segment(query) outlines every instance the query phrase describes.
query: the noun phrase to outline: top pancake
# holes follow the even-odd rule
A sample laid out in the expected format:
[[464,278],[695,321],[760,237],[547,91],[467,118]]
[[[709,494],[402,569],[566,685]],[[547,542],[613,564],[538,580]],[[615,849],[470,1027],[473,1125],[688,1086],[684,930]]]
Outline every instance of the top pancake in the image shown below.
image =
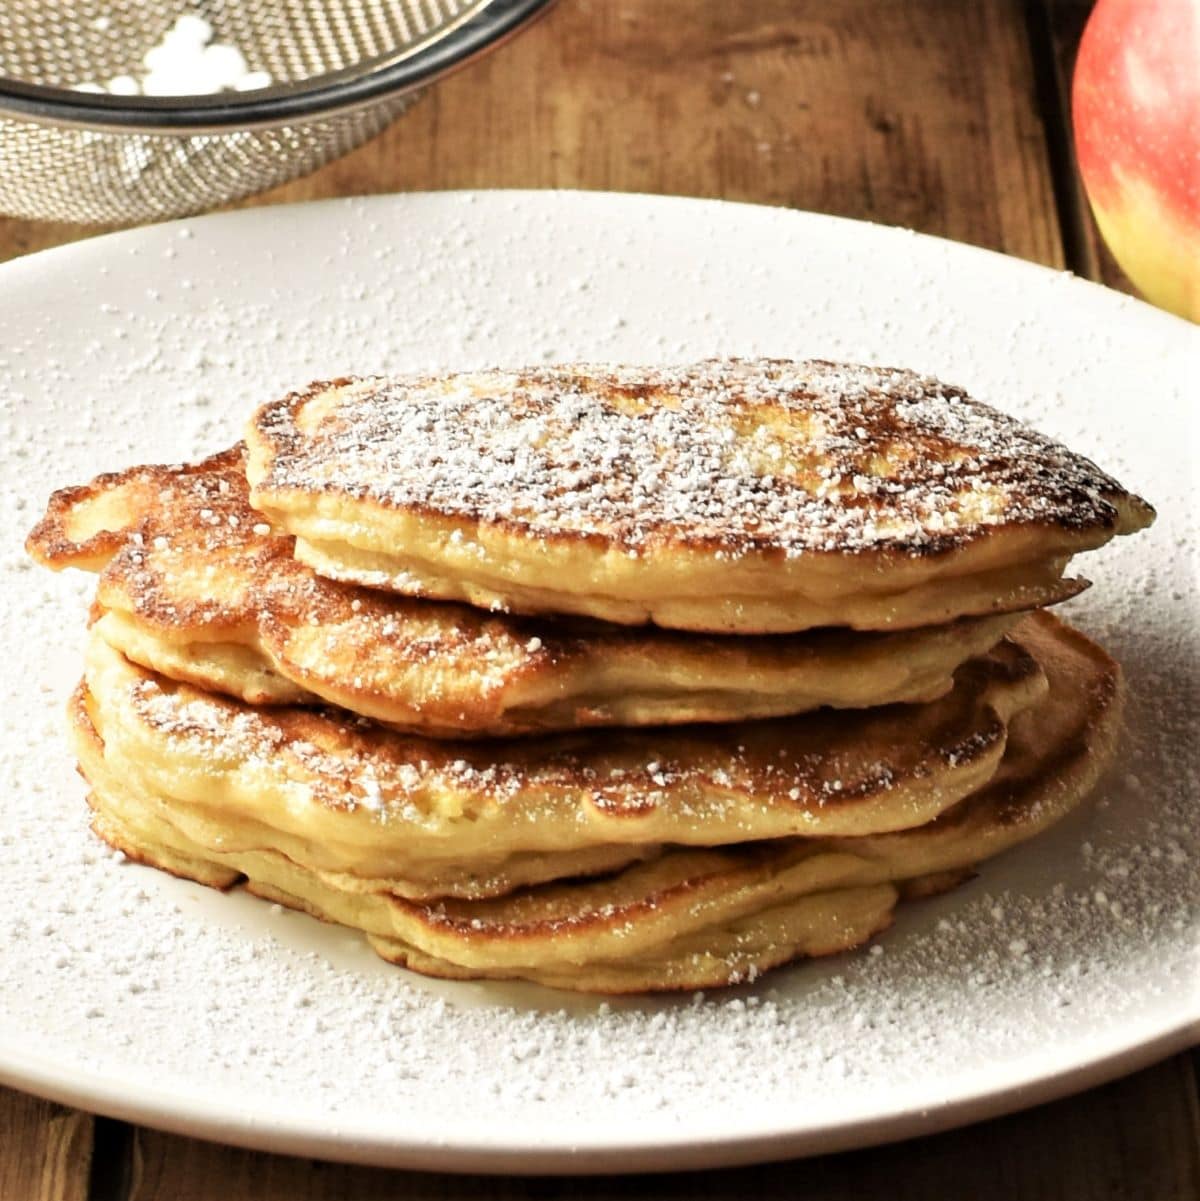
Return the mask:
[[582,365],[320,384],[260,408],[247,432],[251,502],[297,539],[296,555],[323,575],[401,592],[522,613],[557,612],[700,631],[774,633],[831,625],[868,629],[936,624],[960,616],[1027,608],[1059,600],[1068,590],[1061,577],[1069,556],[1150,523],[1154,511],[1085,459],[956,389],[907,371],[812,362],[734,359],[666,369]]

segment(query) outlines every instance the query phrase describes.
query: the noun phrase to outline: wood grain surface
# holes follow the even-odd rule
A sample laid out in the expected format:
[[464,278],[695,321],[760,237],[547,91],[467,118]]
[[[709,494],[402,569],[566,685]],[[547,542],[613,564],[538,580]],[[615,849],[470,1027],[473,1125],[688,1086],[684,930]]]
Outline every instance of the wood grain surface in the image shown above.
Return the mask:
[[88,1201],[94,1124],[90,1115],[8,1090],[0,1090],[0,1201]]
[[[355,193],[466,187],[571,187],[700,195],[792,206],[918,228],[1127,286],[1095,235],[1070,156],[1068,85],[1074,49],[1089,7],[1086,0],[564,0],[509,46],[434,87],[386,133],[318,173],[247,203],[265,204]],[[0,1201],[332,1201],[344,1198],[530,1199],[644,1197],[857,1199],[885,1195],[895,1201],[931,1197],[1050,1201],[1195,1201],[1200,1195],[1200,1117],[1195,1060],[1185,1054],[1082,1096],[946,1134],[872,1150],[729,1172],[595,1180],[475,1178],[377,1171],[249,1152],[124,1126],[0,1089]],[[0,260],[88,235],[94,230],[0,218]]]

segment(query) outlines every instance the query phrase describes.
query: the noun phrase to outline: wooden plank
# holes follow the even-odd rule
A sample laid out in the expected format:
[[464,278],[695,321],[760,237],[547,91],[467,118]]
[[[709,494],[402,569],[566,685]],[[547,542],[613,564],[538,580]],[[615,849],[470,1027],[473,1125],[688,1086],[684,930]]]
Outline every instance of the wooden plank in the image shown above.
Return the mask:
[[[758,0],[752,5],[716,0],[565,0],[508,46],[439,84],[382,136],[310,177],[265,194],[260,203],[362,192],[469,187],[574,187],[716,196],[806,208],[904,225],[1053,264],[1061,262],[1052,191],[1019,0],[921,0]],[[7,257],[80,236],[84,229],[0,219],[0,256]]]
[[0,1087],[0,1200],[5,1201],[88,1201],[93,1129],[91,1116]]
[[1059,152],[1066,160],[1061,163],[1059,203],[1069,209],[1062,214],[1064,223],[1070,222],[1075,233],[1076,253],[1069,265],[1076,273],[1122,291],[1136,295],[1136,290],[1106,247],[1092,216],[1075,160],[1070,114],[1071,83],[1078,44],[1094,0],[1038,0],[1042,13],[1039,23],[1044,25],[1046,42],[1044,51],[1048,57],[1048,71],[1052,75],[1064,134]]
[[540,1201],[608,1201],[645,1199],[712,1201],[757,1196],[767,1198],[803,1197],[808,1201],[856,1201],[886,1195],[894,1201],[918,1201],[931,1197],[969,1197],[976,1201],[1115,1201],[1119,1198],[1143,1198],[1147,1201],[1193,1201],[1200,1193],[1200,1164],[1183,1076],[1190,1071],[1187,1055],[1081,1096],[955,1132],[878,1149],[740,1170],[635,1177],[526,1179],[387,1172],[234,1150],[147,1131],[138,1131],[140,1171],[129,1201],[318,1201],[338,1201],[346,1197],[403,1198],[413,1201],[521,1201],[535,1196]]

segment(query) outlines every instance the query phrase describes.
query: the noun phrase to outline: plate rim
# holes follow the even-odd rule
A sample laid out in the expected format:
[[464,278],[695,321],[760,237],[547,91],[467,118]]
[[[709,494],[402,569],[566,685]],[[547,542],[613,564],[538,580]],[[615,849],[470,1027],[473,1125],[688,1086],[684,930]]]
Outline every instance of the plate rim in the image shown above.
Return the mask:
[[937,234],[924,233],[908,226],[774,204],[650,192],[573,188],[453,188],[406,191],[354,193],[196,214],[100,233],[89,233],[73,241],[47,247],[0,262],[0,289],[5,285],[5,274],[36,266],[52,258],[84,253],[94,248],[135,241],[148,234],[204,223],[211,225],[249,223],[292,212],[299,213],[356,204],[385,207],[398,204],[484,197],[503,197],[512,200],[553,197],[565,201],[636,202],[640,205],[736,210],[852,229],[864,229],[902,236],[917,244],[934,243],[947,253],[966,253],[985,257],[991,264],[1005,264],[1005,269],[1056,280],[1109,298],[1174,332],[1200,341],[1200,325],[1149,303],[1141,298],[1079,275],[1068,268],[1046,265],[1003,251]]
[[[505,1142],[406,1139],[373,1135],[348,1137],[336,1127],[320,1129],[316,1120],[261,1121],[249,1110],[225,1108],[223,1098],[191,1096],[181,1105],[179,1092],[141,1085],[132,1099],[122,1094],[122,1086],[93,1071],[72,1076],[0,1042],[0,1084],[103,1116],[179,1135],[271,1153],[371,1166],[462,1175],[485,1173],[508,1175],[612,1175],[671,1172],[742,1166],[862,1149],[938,1133],[1045,1104],[1109,1082],[1194,1047],[1200,1039],[1200,1016],[1184,1017],[1175,1026],[1150,1038],[1118,1043],[1099,1057],[1036,1076],[1013,1069],[1011,1080],[999,1089],[983,1085],[944,1104],[915,1100],[898,1112],[874,1112],[849,1121],[837,1120],[796,1130],[794,1125],[712,1139],[690,1134],[653,1138],[552,1146]],[[18,1061],[14,1072],[5,1061]]]

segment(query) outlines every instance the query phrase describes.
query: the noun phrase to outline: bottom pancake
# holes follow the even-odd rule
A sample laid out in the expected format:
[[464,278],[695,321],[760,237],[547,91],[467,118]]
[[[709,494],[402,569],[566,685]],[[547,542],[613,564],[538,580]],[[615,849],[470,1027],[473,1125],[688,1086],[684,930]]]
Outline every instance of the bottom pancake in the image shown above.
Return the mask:
[[[246,875],[233,871],[175,833],[155,834],[122,823],[97,808],[92,825],[98,834],[131,858],[214,887],[226,887],[242,879],[254,895],[366,933],[371,946],[385,959],[426,975],[450,979],[521,979],[572,990],[607,994],[712,988],[752,979],[770,968],[795,959],[829,954],[855,947],[890,925],[898,891],[889,884],[804,894],[758,912],[722,920],[677,937],[666,936],[673,924],[688,924],[678,909],[695,884],[700,890],[720,888],[724,873],[688,878],[688,852],[664,856],[666,872],[619,880],[612,894],[624,893],[624,900],[605,899],[612,878],[595,881],[592,889],[572,881],[555,886],[564,891],[563,917],[502,922],[480,920],[482,938],[469,966],[431,953],[419,944],[437,944],[437,938],[421,938],[420,922],[437,918],[436,910],[410,917],[393,911],[394,897],[337,891],[275,852],[245,853],[237,857]],[[635,927],[642,951],[622,957],[580,961],[559,955],[554,944],[566,932],[576,955],[590,939],[608,944]],[[407,925],[413,929],[413,943],[382,932]],[[489,951],[502,949],[503,966],[488,966]],[[527,964],[515,962],[527,955],[543,962]],[[658,921],[639,920],[649,918],[662,903]]]
[[523,888],[489,899],[416,900],[345,883],[338,873],[312,871],[270,847],[230,849],[197,843],[179,828],[171,802],[132,794],[105,764],[103,743],[81,702],[71,708],[81,767],[91,783],[96,832],[130,856],[207,884],[226,887],[242,879],[257,894],[364,931],[381,956],[426,974],[456,978],[524,979],[563,988],[605,993],[704,988],[745,980],[792,959],[852,948],[887,926],[899,895],[922,895],[954,884],[980,862],[1036,834],[1064,816],[1091,788],[1114,748],[1119,716],[1119,672],[1112,660],[1079,634],[1044,615],[1025,621],[1014,636],[1044,670],[1050,689],[1036,705],[1013,719],[1004,759],[990,783],[925,826],[878,835],[797,839],[713,848],[670,848],[652,858],[592,879],[575,878]]

